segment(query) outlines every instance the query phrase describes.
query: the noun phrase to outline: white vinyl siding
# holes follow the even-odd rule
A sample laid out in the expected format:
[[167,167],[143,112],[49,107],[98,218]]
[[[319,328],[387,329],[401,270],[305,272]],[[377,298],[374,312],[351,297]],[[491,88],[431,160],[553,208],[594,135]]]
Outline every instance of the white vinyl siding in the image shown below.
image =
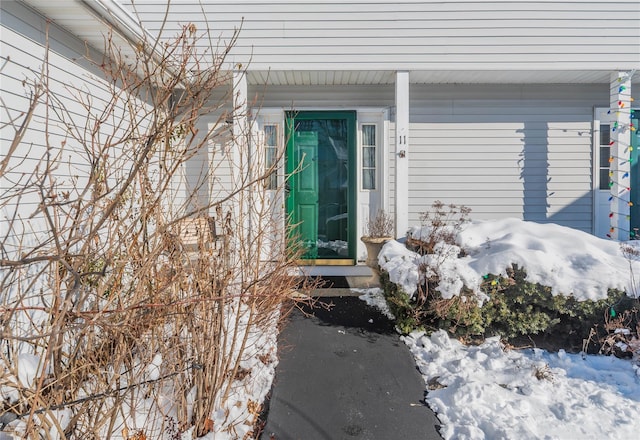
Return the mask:
[[553,222],[591,232],[593,211],[591,171],[592,163],[592,103],[607,102],[607,88],[594,86],[509,86],[443,87],[414,86],[412,90],[409,195],[410,222],[417,222],[421,213],[428,209],[435,200],[467,206],[472,209],[471,218],[484,219],[512,217],[541,222]]
[[[608,87],[604,85],[414,85],[410,87],[410,125],[411,141],[409,147],[409,224],[418,224],[420,216],[436,200],[471,207],[471,218],[482,219],[513,217],[542,222],[554,222],[591,232],[593,215],[592,176],[592,128],[593,106],[608,102]],[[297,109],[356,108],[358,104],[393,107],[393,86],[267,87],[260,101],[265,107],[278,106]],[[389,145],[386,155],[388,174],[385,182],[388,212],[395,215],[395,124],[392,110],[387,138]]]
[[[388,206],[389,215],[395,216],[395,209],[396,204],[395,191],[396,167],[397,147],[396,143],[397,135],[395,120],[395,114],[389,124],[389,133],[387,139],[390,147],[387,153],[388,169],[388,180],[387,185],[388,191],[387,195],[389,199]],[[409,160],[411,160],[411,150],[409,153]]]
[[[208,149],[200,151],[198,156],[192,158],[185,164],[187,171],[187,182],[192,182],[192,186],[186,189],[185,194],[189,194],[197,187],[193,184],[201,185],[204,189],[204,182],[208,180],[209,184],[208,192],[199,191],[197,204],[202,207],[217,201],[228,199],[234,191],[236,175],[239,171],[234,165],[234,161],[238,160],[235,156],[232,129],[230,125],[224,129],[221,135],[208,142]],[[207,124],[205,131],[215,130],[215,123],[207,123],[205,117],[199,124]]]
[[[207,27],[206,18],[212,35],[221,36],[222,43],[230,39],[234,29],[240,29],[238,41],[228,61],[250,65],[251,70],[347,70],[351,69],[406,70],[514,69],[555,70],[635,68],[640,62],[637,46],[640,35],[640,2],[633,0],[590,1],[584,0],[519,0],[509,1],[463,0],[345,1],[333,0],[321,2],[308,0],[248,1],[194,0],[170,3],[169,11],[170,22],[164,29],[164,36],[172,36],[184,23],[194,23],[200,31]],[[126,6],[137,12],[144,26],[154,34],[159,32],[167,8],[164,0],[136,0],[134,9],[127,1]]]
[[[3,194],[4,210],[0,218],[0,232],[9,230],[6,222],[17,211],[17,219],[11,230],[17,234],[24,230],[26,243],[34,246],[46,226],[39,207],[40,198],[33,181],[27,182],[36,169],[41,177],[47,157],[58,163],[52,170],[50,179],[44,181],[52,197],[62,201],[67,192],[72,200],[79,196],[73,189],[82,188],[91,170],[91,165],[84,148],[72,139],[71,130],[61,120],[74,124],[79,136],[91,137],[91,127],[86,127],[87,109],[79,100],[90,104],[95,115],[107,107],[111,96],[109,86],[99,79],[101,72],[85,61],[86,48],[84,44],[53,24],[49,27],[48,88],[55,98],[45,102],[41,98],[22,141],[8,162],[8,167],[4,175],[0,177],[0,189]],[[41,78],[46,50],[45,19],[18,2],[2,2],[1,27],[0,81],[2,85],[3,109],[0,126],[1,158],[5,158],[17,128],[22,122],[29,107],[30,84]],[[101,139],[120,130],[115,121],[105,121],[96,137]],[[127,159],[126,152],[114,146],[113,155],[123,164]],[[114,173],[104,176],[106,184],[117,181],[122,177]],[[7,237],[5,250],[11,251],[10,245],[16,237]],[[103,59],[94,52],[92,56]]]
[[323,86],[314,85],[304,86],[255,86],[249,87],[249,96],[256,96],[255,100],[259,103],[262,108],[281,108],[285,110],[332,109],[339,109],[343,108],[352,109],[366,107],[390,107],[394,105],[394,85],[389,83],[384,85],[345,85]]

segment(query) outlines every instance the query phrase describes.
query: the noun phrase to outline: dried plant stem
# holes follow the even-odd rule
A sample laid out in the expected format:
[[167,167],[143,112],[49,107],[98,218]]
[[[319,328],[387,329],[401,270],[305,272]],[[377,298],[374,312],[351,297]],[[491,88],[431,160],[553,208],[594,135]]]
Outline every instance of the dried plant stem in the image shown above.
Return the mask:
[[[98,59],[92,69],[103,72],[89,90],[84,84],[57,89],[49,75],[49,57],[45,57],[42,71],[26,83],[28,100],[22,116],[11,121],[15,137],[0,163],[0,179],[13,184],[0,198],[0,210],[9,213],[2,221],[0,251],[0,330],[2,334],[0,390],[4,393],[0,414],[13,413],[18,419],[15,433],[26,438],[110,438],[142,434],[157,439],[170,430],[175,436],[193,426],[198,437],[210,432],[212,412],[229,405],[233,390],[243,372],[243,361],[254,352],[254,335],[286,313],[297,280],[289,275],[298,253],[285,250],[286,224],[274,214],[279,194],[267,193],[265,183],[273,171],[249,150],[256,142],[249,122],[231,135],[225,122],[229,114],[242,119],[248,118],[226,92],[230,74],[221,67],[237,36],[217,52],[199,53],[199,37],[193,25],[186,25],[172,41],[145,41],[143,47],[159,50],[154,62],[143,50],[135,50],[137,59],[125,58],[110,38],[106,38],[106,60]],[[184,170],[204,157],[213,158],[198,182],[186,181]],[[239,161],[211,149],[210,144],[226,145],[237,153]],[[218,174],[238,176],[226,187],[212,185]],[[41,130],[45,138],[42,145],[25,146],[26,139]],[[33,165],[25,168],[26,150]]]

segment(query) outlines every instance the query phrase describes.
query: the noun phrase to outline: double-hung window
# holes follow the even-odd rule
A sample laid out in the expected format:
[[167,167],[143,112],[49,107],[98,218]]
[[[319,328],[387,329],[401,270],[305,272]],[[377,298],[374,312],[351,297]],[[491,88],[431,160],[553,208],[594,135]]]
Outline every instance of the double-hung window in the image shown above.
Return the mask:
[[271,190],[277,190],[278,180],[277,165],[276,163],[278,155],[278,126],[275,124],[266,124],[263,126],[264,134],[264,159],[265,173],[271,173],[267,179],[266,184],[266,189]]
[[362,132],[362,190],[375,190],[377,186],[377,166],[376,162],[378,142],[377,129],[377,124],[362,124],[361,128]]
[[600,127],[598,152],[599,172],[599,190],[609,190],[610,174],[610,159],[611,155],[610,150],[610,125],[601,123]]

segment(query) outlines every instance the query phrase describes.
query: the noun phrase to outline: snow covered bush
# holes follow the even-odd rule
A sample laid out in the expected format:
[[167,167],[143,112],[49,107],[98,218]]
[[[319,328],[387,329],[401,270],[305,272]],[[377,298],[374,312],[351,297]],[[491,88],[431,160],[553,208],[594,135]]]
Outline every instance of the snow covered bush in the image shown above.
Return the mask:
[[498,334],[506,338],[512,338],[524,335],[551,334],[564,335],[563,339],[579,347],[584,339],[588,337],[591,327],[595,325],[603,325],[605,313],[612,303],[624,307],[624,298],[628,298],[624,292],[610,289],[606,298],[598,300],[585,300],[579,301],[572,295],[553,295],[550,287],[526,281],[527,273],[522,269],[515,266],[508,271],[508,277],[488,276],[483,285],[489,299],[485,301],[480,309],[485,330],[493,334]]
[[467,209],[437,202],[431,207],[433,211],[422,216],[423,225],[410,229],[404,246],[397,242],[387,243],[380,256],[385,294],[401,331],[407,332],[414,328],[445,328],[455,334],[469,338],[497,334],[509,338],[525,335],[564,333],[572,339],[572,344],[580,345],[593,325],[603,325],[605,313],[614,303],[619,307],[626,303],[620,299],[635,296],[637,291],[633,276],[640,268],[638,261],[628,257],[615,242],[600,239],[583,232],[553,224],[541,224],[514,219],[491,221],[469,221]]
[[[611,304],[620,303],[621,313],[626,294],[612,289],[606,299],[577,301],[573,296],[552,295],[549,287],[525,281],[527,273],[522,269],[515,267],[509,271],[510,277],[487,276],[482,285],[489,298],[480,304],[475,294],[468,289],[450,298],[444,298],[436,289],[419,286],[417,292],[428,291],[428,295],[418,294],[410,298],[403,289],[389,281],[389,275],[384,273],[381,278],[386,298],[393,313],[397,318],[397,325],[400,331],[405,334],[417,329],[444,329],[466,340],[497,335],[509,339],[527,335],[561,335],[560,339],[576,348],[580,347],[584,339],[589,337],[590,329],[594,326],[605,327],[604,316]],[[427,280],[424,284],[435,283],[435,280]],[[598,351],[592,344],[589,351]]]
[[[460,277],[451,275],[459,273],[457,266],[458,258],[465,255],[465,250],[456,244],[457,235],[469,221],[470,208],[452,204],[446,205],[440,201],[435,201],[430,210],[421,215],[421,227],[412,229],[408,232],[405,244],[410,253],[404,258],[397,259],[391,258],[386,260],[385,267],[388,271],[396,262],[399,267],[406,267],[404,263],[414,258],[416,271],[393,270],[393,279],[387,273],[383,273],[381,279],[387,300],[397,319],[397,326],[405,334],[416,328],[433,325],[435,319],[449,322],[443,327],[454,327],[461,323],[473,334],[481,333],[483,329],[477,326],[477,300],[472,292],[464,287],[465,282]],[[457,291],[457,295],[447,295],[453,291]],[[401,246],[399,243],[390,246]],[[398,278],[399,273],[405,275]]]

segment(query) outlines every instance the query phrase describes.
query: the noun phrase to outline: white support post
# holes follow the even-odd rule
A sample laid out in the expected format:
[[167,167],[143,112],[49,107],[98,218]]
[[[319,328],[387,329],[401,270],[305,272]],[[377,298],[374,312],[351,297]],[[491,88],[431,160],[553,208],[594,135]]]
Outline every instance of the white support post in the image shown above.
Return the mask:
[[[182,173],[177,184],[176,192],[181,195],[175,201],[179,206],[181,202],[187,201],[187,208],[190,213],[197,213],[197,215],[202,215],[206,213],[206,209],[210,203],[210,194],[209,181],[210,177],[209,160],[210,160],[208,148],[199,148],[189,152],[189,156],[183,166]],[[198,125],[196,134],[192,144],[197,146],[204,143],[204,137],[208,130]]]
[[631,180],[630,171],[631,134],[630,125],[631,93],[631,75],[626,72],[616,72],[611,75],[610,86],[610,111],[611,115],[610,158],[610,230],[609,234],[612,239],[624,241],[630,238],[630,185]]
[[382,179],[380,179],[380,207],[390,214],[390,205],[389,203],[390,189],[388,184],[389,180],[389,160],[388,160],[390,149],[390,145],[391,143],[389,138],[390,128],[390,110],[385,110],[383,114],[382,143],[383,150],[382,148],[383,157],[381,161],[382,167],[381,169],[382,173]]
[[[248,181],[252,180],[251,172],[252,168],[249,142],[248,117],[248,111],[247,102],[248,90],[246,72],[238,70],[233,72],[233,116],[233,124],[232,128],[233,136],[233,152],[234,180],[235,190],[237,190]],[[238,193],[238,201],[235,214],[237,219],[243,218],[245,222],[244,226],[250,229],[251,225],[249,212],[251,204],[249,199],[250,195],[250,191],[243,190]]]
[[[244,71],[235,71],[233,75],[233,133],[234,143],[236,147],[236,154],[240,155],[245,152],[247,137],[247,100],[248,90],[246,74]],[[244,159],[246,161],[247,157],[241,157],[240,160]]]
[[396,112],[395,164],[395,212],[396,236],[400,237],[405,235],[408,229],[408,196],[409,190],[408,179],[409,169],[408,165],[409,151],[409,72],[399,70],[396,74],[396,92],[395,96]]

